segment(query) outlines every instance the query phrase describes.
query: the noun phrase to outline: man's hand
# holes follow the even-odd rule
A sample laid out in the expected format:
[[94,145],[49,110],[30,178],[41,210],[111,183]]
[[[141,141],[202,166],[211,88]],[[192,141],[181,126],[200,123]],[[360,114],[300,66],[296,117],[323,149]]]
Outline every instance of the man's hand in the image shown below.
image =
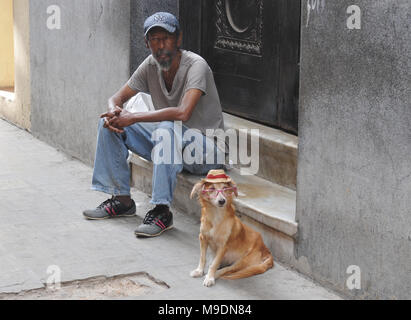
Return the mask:
[[124,132],[121,127],[117,127],[110,124],[109,121],[113,118],[119,116],[119,115],[122,111],[122,109],[120,107],[116,106],[114,108],[109,111],[105,113],[101,114],[100,118],[105,118],[104,121],[103,127],[108,129],[114,132],[120,133]]
[[114,116],[110,118],[108,122],[109,126],[117,128],[123,128],[131,125],[135,123],[136,122],[134,116],[134,114],[129,112],[129,111],[123,109],[120,113],[115,114]]
[[100,116],[101,118],[105,118],[104,124],[103,126],[114,132],[120,133],[124,132],[123,127],[125,126],[120,126],[118,127],[109,123],[110,120],[115,117],[119,117],[122,110],[121,106],[133,96],[137,94],[138,92],[130,88],[126,82],[108,101],[109,111],[105,113]]
[[122,133],[124,132],[123,128],[131,125],[135,123],[134,114],[127,111],[116,106],[114,110],[104,113],[99,117],[104,118],[105,118],[104,127],[109,129],[110,130],[118,133]]

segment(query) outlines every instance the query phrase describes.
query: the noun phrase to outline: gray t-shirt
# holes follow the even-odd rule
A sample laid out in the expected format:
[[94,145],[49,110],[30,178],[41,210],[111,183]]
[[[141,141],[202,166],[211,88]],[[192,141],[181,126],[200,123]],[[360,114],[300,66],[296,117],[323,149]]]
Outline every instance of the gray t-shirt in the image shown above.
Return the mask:
[[[179,67],[175,76],[170,93],[166,88],[165,83],[159,68],[151,55],[145,59],[133,74],[127,83],[130,88],[136,91],[150,94],[155,109],[160,109],[168,107],[177,107],[179,106],[186,91],[193,88],[201,90],[203,93],[193,111],[189,120],[182,123],[190,128],[194,128],[199,129],[204,136],[207,129],[224,129],[224,123],[221,106],[212,71],[205,60],[200,56],[190,51],[182,50],[182,54]],[[226,144],[226,153],[228,148]]]

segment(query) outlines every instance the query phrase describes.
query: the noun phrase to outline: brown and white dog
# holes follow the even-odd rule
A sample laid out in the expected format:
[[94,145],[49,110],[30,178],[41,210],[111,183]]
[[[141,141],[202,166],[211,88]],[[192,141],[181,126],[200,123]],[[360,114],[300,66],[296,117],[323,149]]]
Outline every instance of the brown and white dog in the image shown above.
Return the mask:
[[224,170],[210,170],[206,178],[194,185],[190,196],[192,199],[195,194],[199,194],[199,201],[201,205],[201,224],[199,237],[200,243],[200,259],[198,267],[189,274],[193,277],[200,277],[203,275],[206,262],[206,251],[209,246],[214,254],[214,258],[203,283],[206,286],[211,286],[215,284],[215,280],[219,278],[230,279],[236,279],[248,277],[263,273],[274,265],[273,258],[269,250],[265,245],[260,234],[241,222],[241,221],[235,214],[235,209],[233,203],[233,195],[238,196],[237,187],[230,177],[225,174]]

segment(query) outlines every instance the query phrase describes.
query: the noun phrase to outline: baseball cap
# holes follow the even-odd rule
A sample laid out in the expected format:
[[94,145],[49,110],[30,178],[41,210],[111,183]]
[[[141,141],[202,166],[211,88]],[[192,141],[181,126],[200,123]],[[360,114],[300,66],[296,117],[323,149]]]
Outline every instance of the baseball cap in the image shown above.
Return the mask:
[[147,36],[147,34],[152,28],[156,27],[160,27],[166,30],[171,33],[175,33],[174,32],[179,30],[179,23],[177,19],[173,14],[166,12],[157,12],[146,19],[144,23],[144,35]]

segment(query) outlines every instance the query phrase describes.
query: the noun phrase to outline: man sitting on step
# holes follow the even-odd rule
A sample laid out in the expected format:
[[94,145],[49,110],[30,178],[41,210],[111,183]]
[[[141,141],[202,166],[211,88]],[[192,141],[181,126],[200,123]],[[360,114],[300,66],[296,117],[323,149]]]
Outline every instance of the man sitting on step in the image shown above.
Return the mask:
[[[215,160],[224,158],[224,147],[204,135],[207,129],[224,129],[222,110],[212,72],[205,60],[195,53],[180,49],[182,38],[178,21],[171,13],[159,12],[147,18],[144,24],[145,43],[152,53],[146,58],[123,87],[108,100],[109,110],[101,116],[98,129],[97,145],[92,182],[92,189],[110,194],[112,197],[100,204],[97,208],[82,212],[87,219],[103,219],[135,215],[136,207],[130,195],[130,172],[127,158],[130,150],[153,163],[152,188],[152,197],[150,202],[156,206],[146,214],[142,224],[134,231],[137,236],[156,236],[173,227],[173,218],[169,208],[172,201],[178,173],[185,169],[194,174],[205,174],[211,169],[225,168],[223,162]],[[186,130],[195,128],[201,137],[202,163],[189,163],[176,161],[175,157],[181,159],[186,147],[189,143],[182,138]],[[132,113],[123,108],[123,104],[139,92],[150,93],[155,110]],[[158,161],[159,153],[152,152],[161,141],[155,138],[155,129],[160,129],[170,134],[170,143],[173,151],[170,163]],[[210,146],[214,156],[214,162],[210,164],[206,160],[210,152]]]

